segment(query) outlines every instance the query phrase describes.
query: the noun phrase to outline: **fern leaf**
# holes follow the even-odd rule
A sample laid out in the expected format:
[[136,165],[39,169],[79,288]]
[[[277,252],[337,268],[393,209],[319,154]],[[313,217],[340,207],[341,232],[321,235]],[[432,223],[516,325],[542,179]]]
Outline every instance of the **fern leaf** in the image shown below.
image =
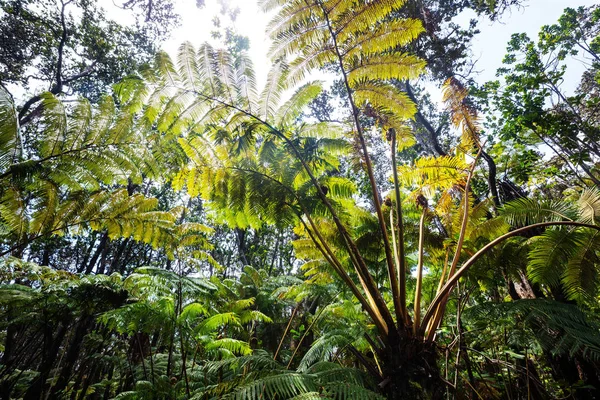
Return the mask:
[[11,96],[0,85],[0,171],[5,171],[9,166],[17,161],[21,153],[18,125],[18,117]]
[[504,205],[501,211],[501,215],[506,219],[508,223],[514,226],[523,226],[536,223],[569,220],[577,220],[577,212],[570,204],[561,201],[547,200],[540,201],[533,199],[518,199]]
[[210,341],[205,347],[208,350],[213,350],[224,349],[234,354],[243,355],[248,355],[252,354],[252,350],[249,344],[243,341],[231,338],[223,338]]
[[381,80],[387,80],[396,79],[400,80],[411,79],[415,79],[423,72],[425,65],[424,61],[415,56],[406,54],[396,55],[398,54],[388,55],[374,55],[367,58],[363,59],[361,63],[348,69],[348,78],[352,83],[353,87],[361,81],[375,78]]
[[595,188],[586,188],[581,194],[577,202],[578,207],[580,211],[579,213],[580,221],[587,223],[594,224],[596,223],[596,219],[600,216],[600,191]]
[[276,108],[279,103],[281,94],[285,88],[285,80],[288,69],[286,64],[282,62],[277,62],[269,72],[267,78],[267,82],[261,95],[260,114],[265,120],[269,120],[271,115],[272,116],[276,114]]

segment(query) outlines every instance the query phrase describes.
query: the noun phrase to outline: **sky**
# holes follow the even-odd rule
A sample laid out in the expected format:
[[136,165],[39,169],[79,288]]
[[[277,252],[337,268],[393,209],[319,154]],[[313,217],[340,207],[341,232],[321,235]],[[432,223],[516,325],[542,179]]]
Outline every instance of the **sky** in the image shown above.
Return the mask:
[[[177,0],[177,10],[182,16],[182,25],[173,31],[171,38],[162,46],[168,53],[175,55],[180,44],[186,40],[197,46],[206,41],[218,44],[209,37],[214,28],[212,18],[219,13],[222,2],[232,9],[239,7],[239,13],[234,23],[226,18],[221,18],[221,22],[233,26],[238,34],[248,36],[250,40],[250,54],[253,60],[259,85],[263,82],[269,68],[268,57],[269,41],[265,31],[268,22],[271,17],[260,10],[256,0],[206,0],[205,8],[197,9],[195,0]],[[513,33],[526,32],[531,38],[536,37],[540,27],[547,24],[555,23],[565,7],[589,6],[598,2],[594,0],[528,0],[525,7],[512,10],[503,16],[500,21],[492,22],[482,20],[479,24],[480,33],[473,42],[473,56],[477,59],[476,70],[480,72],[475,78],[479,83],[494,79],[496,69],[501,66],[507,43]],[[582,69],[574,65],[566,83],[569,87],[574,86],[578,76],[580,76]],[[475,15],[466,13],[458,17],[458,23],[466,23]]]
[[[268,54],[270,43],[266,30],[267,25],[274,13],[266,14],[258,7],[258,0],[205,0],[205,6],[201,8],[196,7],[196,0],[174,0],[177,12],[181,17],[181,25],[173,30],[169,39],[162,44],[162,49],[175,58],[179,47],[184,41],[190,41],[196,48],[206,41],[221,48],[223,44],[211,37],[211,32],[215,30],[213,19],[218,16],[223,27],[231,27],[240,35],[247,36],[250,41],[249,54],[254,64],[259,90],[264,83],[270,67]],[[481,32],[472,41],[472,54],[476,62],[475,73],[472,77],[480,84],[495,79],[496,70],[501,67],[507,44],[513,33],[526,33],[532,38],[536,38],[541,26],[555,23],[566,7],[590,6],[596,4],[598,0],[523,0],[525,6],[518,8],[513,8],[504,14],[500,20],[494,22],[481,18],[478,27]],[[567,93],[573,92],[584,69],[583,64],[571,62],[568,67],[563,86]],[[122,23],[127,23],[123,12],[115,7],[121,0],[100,0],[103,7],[108,10],[108,15]],[[425,82],[425,88],[441,109],[441,89],[432,83]],[[476,15],[471,12],[466,12],[456,17],[455,21],[466,26],[469,20]],[[319,80],[332,81],[331,77],[317,71],[306,80]],[[230,10],[240,9],[235,20],[221,14],[223,7]],[[283,95],[284,99],[292,94],[293,90]]]

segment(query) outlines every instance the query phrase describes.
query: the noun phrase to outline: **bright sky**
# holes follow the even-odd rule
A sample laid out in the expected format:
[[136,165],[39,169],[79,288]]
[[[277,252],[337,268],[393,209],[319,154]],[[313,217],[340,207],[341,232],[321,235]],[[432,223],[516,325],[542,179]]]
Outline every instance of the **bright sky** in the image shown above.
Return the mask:
[[[265,31],[272,14],[268,15],[258,8],[257,0],[205,0],[205,8],[196,8],[196,0],[175,0],[176,10],[181,16],[181,25],[173,31],[170,39],[163,44],[162,48],[174,58],[181,43],[189,40],[196,48],[206,41],[218,47],[220,42],[211,38],[211,32],[215,30],[213,18],[218,15],[222,26],[233,27],[238,34],[249,37],[250,41],[250,55],[254,64],[259,89],[262,87],[270,67],[268,52],[270,43]],[[476,36],[472,48],[474,57],[477,61],[476,70],[480,73],[474,77],[480,83],[494,79],[496,70],[502,65],[502,60],[506,52],[506,46],[512,34],[525,32],[532,38],[536,38],[541,26],[555,23],[566,7],[590,6],[596,4],[598,0],[524,0],[526,6],[520,9],[513,8],[511,12],[505,14],[500,22],[490,22],[482,19],[479,24],[480,34]],[[569,92],[575,88],[584,69],[583,65],[576,63],[570,63],[564,85]],[[119,4],[120,0],[100,0],[101,4],[106,8],[110,16],[122,23],[127,23],[123,12],[115,8],[113,1]],[[220,13],[223,5],[231,10],[240,8],[235,22]],[[440,104],[441,91],[432,85],[427,83],[426,87],[433,99]],[[458,23],[467,24],[470,18],[474,17],[474,13],[464,13],[457,18]],[[307,80],[326,80],[326,75],[317,72]]]
[[[515,10],[505,15],[500,22],[492,23],[485,21],[480,22],[479,27],[481,32],[473,43],[473,54],[478,60],[476,69],[481,72],[477,81],[482,82],[494,79],[496,69],[501,66],[508,41],[513,33],[527,33],[532,39],[536,39],[540,28],[544,25],[555,24],[565,8],[569,7],[574,8],[581,6],[591,6],[597,4],[598,0],[529,0],[526,7],[521,10]],[[570,69],[569,77],[576,81],[583,71],[582,67],[573,65]]]
[[[210,36],[210,32],[214,29],[212,20],[215,15],[219,15],[220,3],[224,2],[232,9],[239,7],[240,12],[233,25],[238,33],[250,37],[250,53],[253,60],[260,86],[269,69],[268,56],[269,41],[265,33],[265,28],[270,18],[258,8],[256,0],[206,0],[206,6],[201,9],[197,8],[194,0],[178,0],[177,8],[182,17],[182,25],[174,31],[170,40],[164,44],[163,48],[172,55],[176,54],[178,46],[186,40],[198,46],[205,41],[216,43]],[[595,4],[597,0],[529,0],[526,7],[520,10],[515,9],[503,17],[501,21],[492,23],[484,21],[479,24],[480,32],[473,44],[473,54],[477,61],[477,70],[481,72],[477,81],[484,82],[494,78],[496,69],[501,66],[507,43],[512,33],[525,32],[534,38],[542,25],[555,23],[565,7],[589,6]],[[582,70],[572,70],[571,77],[577,79]],[[459,20],[467,22],[472,15],[461,15]],[[232,23],[221,16],[221,23]]]
[[[171,55],[175,55],[180,44],[187,40],[197,47],[207,41],[214,45],[219,45],[218,41],[211,38],[211,31],[215,30],[212,20],[217,15],[221,21],[222,26],[232,26],[238,34],[249,37],[250,41],[250,53],[256,72],[259,88],[261,88],[271,65],[267,56],[270,44],[265,31],[272,14],[265,14],[258,6],[256,0],[205,0],[205,7],[197,9],[195,0],[177,0],[177,10],[181,17],[181,26],[174,31],[170,39],[163,45],[163,49]],[[227,17],[220,14],[222,2],[232,9],[239,8],[240,11],[234,23]]]

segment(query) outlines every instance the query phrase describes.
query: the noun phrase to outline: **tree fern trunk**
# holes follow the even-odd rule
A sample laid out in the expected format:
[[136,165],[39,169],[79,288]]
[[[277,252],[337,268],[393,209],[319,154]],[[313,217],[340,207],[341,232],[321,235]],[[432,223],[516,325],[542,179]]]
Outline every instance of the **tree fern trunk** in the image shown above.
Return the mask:
[[43,358],[38,370],[39,370],[39,374],[35,380],[30,385],[23,398],[25,400],[37,400],[41,398],[41,395],[44,391],[45,382],[50,375],[50,373],[58,354],[65,335],[67,331],[67,323],[61,323],[55,336],[52,335],[52,326],[47,326],[45,330],[45,338],[44,342]]
[[55,385],[51,388],[51,397],[58,395],[67,385],[71,376],[72,370],[80,354],[81,347],[84,339],[87,334],[90,327],[94,320],[91,316],[83,315],[77,324],[74,335],[69,344],[61,370]]
[[396,346],[387,346],[382,353],[384,357],[382,361],[383,379],[380,385],[385,392],[388,400],[413,399],[421,399],[442,400],[446,387],[441,377],[441,373],[437,364],[438,355],[435,345],[431,343],[426,343],[405,334]]

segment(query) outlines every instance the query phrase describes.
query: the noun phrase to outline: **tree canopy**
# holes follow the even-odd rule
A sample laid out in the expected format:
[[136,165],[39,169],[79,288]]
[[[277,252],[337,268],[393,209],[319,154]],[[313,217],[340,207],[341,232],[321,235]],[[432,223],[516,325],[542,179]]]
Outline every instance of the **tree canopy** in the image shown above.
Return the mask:
[[[471,77],[469,47],[479,21],[507,18],[523,1],[434,2],[405,0],[261,0],[259,5],[270,14],[270,72],[260,88],[244,37],[227,29],[224,48],[183,42],[175,55],[157,50],[154,41],[164,37],[178,18],[172,1],[130,1],[118,4],[138,22],[130,27],[115,24],[91,1],[57,2],[1,1],[0,34],[10,45],[0,52],[0,397],[8,399],[391,399],[593,399],[600,388],[600,223],[600,188],[597,144],[599,6],[568,8],[554,25],[542,26],[537,42],[521,32],[513,35],[496,81],[478,85]],[[562,84],[574,61],[585,66],[578,86],[571,92]],[[423,80],[439,82],[443,93],[440,108],[429,99]],[[469,9],[476,17],[466,29],[457,25],[453,18]],[[32,81],[45,81],[45,88],[22,100]],[[330,82],[311,79],[320,70],[336,76]]]

